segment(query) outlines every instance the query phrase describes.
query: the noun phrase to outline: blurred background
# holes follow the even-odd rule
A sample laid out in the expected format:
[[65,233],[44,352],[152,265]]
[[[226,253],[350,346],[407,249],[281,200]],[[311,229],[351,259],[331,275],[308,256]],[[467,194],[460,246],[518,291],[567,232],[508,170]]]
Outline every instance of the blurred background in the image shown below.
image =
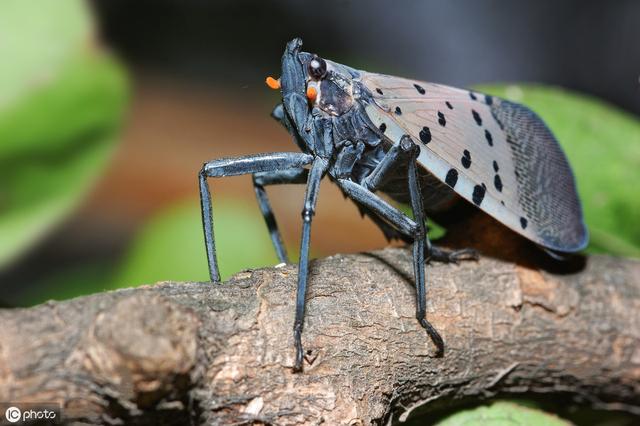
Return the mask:
[[[446,2],[334,1],[143,0],[39,1],[4,0],[0,5],[0,303],[4,306],[23,306],[105,290],[167,280],[207,280],[196,176],[203,162],[217,157],[296,149],[289,136],[269,115],[279,96],[264,85],[266,75],[279,76],[280,57],[286,42],[295,36],[304,37],[305,49],[357,68],[464,87],[474,87],[528,104],[546,120],[556,134],[574,166],[592,240],[589,251],[640,257],[640,196],[637,186],[640,176],[640,2],[631,0],[614,2],[541,0],[524,2],[463,0]],[[213,192],[217,242],[223,275],[276,262],[248,176],[211,181]],[[312,238],[314,256],[377,249],[387,244],[380,232],[327,182],[323,183]],[[296,257],[304,187],[288,186],[268,189],[292,259]]]

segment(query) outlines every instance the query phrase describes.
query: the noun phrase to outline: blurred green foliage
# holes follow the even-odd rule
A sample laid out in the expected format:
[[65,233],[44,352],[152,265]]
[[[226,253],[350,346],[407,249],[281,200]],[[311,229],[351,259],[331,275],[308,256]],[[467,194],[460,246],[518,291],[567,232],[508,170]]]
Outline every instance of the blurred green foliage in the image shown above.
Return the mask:
[[[209,280],[202,228],[202,223],[199,200],[188,199],[183,203],[169,208],[156,216],[142,229],[132,246],[113,282],[113,287],[128,286],[167,280],[204,281]],[[256,202],[252,200],[232,199],[227,198],[218,203],[214,198],[214,231],[221,276],[225,278],[243,269],[261,267],[278,263],[277,259]]]
[[553,426],[581,425],[598,426],[629,426],[638,424],[637,417],[624,412],[602,409],[597,409],[575,403],[568,394],[549,395],[532,393],[528,393],[514,399],[497,399],[480,403],[469,400],[465,403],[460,402],[449,405],[441,405],[436,409],[425,414],[418,413],[410,417],[405,424],[409,426],[473,426],[477,425],[500,426],[504,425],[515,426],[521,425],[526,426],[548,425]]
[[572,424],[553,415],[544,412],[537,409],[523,406],[512,402],[503,401],[499,401],[490,405],[478,407],[471,409],[459,411],[434,424],[434,426],[468,426],[475,425],[498,426],[568,426]]
[[0,86],[0,237],[0,268],[14,260],[73,210],[101,172],[112,150],[127,100],[127,86],[124,74],[120,67],[94,45],[91,19],[82,0],[45,0],[36,2],[5,0],[0,3]]
[[[152,217],[138,233],[116,268],[110,261],[90,263],[62,269],[55,274],[38,283],[24,293],[21,305],[30,306],[51,299],[61,300],[102,291],[154,283],[160,281],[209,281],[207,261],[205,252],[199,199],[187,199],[161,210]],[[278,261],[257,204],[255,200],[224,198],[220,200],[214,196],[214,229],[221,275],[224,280],[240,270],[275,265]],[[297,246],[289,246],[288,251],[291,261],[297,261]]]
[[525,104],[539,114],[555,134],[567,155],[575,174],[584,211],[585,220],[590,233],[590,244],[587,251],[624,256],[640,257],[640,227],[637,221],[640,216],[640,198],[636,186],[640,181],[640,121],[635,117],[597,99],[558,88],[535,85],[494,85],[478,87],[483,91]]

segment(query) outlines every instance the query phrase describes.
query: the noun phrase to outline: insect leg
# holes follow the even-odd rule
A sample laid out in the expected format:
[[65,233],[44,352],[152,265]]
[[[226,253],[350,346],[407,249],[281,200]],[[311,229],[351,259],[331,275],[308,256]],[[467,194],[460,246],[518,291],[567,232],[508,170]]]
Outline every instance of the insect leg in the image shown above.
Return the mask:
[[[412,143],[410,139],[402,139],[400,144],[393,145],[376,166],[362,181],[362,186],[366,188],[372,192],[376,192],[385,182],[390,176],[397,173],[398,165],[406,165],[409,160],[408,154],[411,148]],[[399,239],[407,243],[414,241],[412,235],[407,235],[399,232],[392,227],[370,210],[361,204],[355,202],[362,215],[368,216],[378,227],[383,233],[388,240],[395,239]]]
[[399,144],[392,146],[382,159],[365,179],[363,180],[362,185],[371,191],[374,192],[382,185],[389,174],[393,172],[398,163],[402,163],[406,164],[408,157],[408,148],[407,143],[413,143],[405,138],[404,137]]
[[271,172],[262,172],[253,174],[253,183],[258,203],[269,232],[274,247],[277,255],[280,262],[289,263],[288,256],[275,219],[265,188],[266,185],[285,184],[299,184],[307,182],[308,170],[303,168],[293,168],[295,169]]
[[220,281],[220,277],[217,263],[213,227],[211,196],[209,186],[207,182],[207,177],[219,177],[232,176],[270,171],[298,168],[311,163],[314,157],[310,155],[296,152],[280,152],[219,159],[205,163],[199,174],[199,182],[204,233],[209,270],[211,280],[215,282]]
[[457,263],[461,261],[472,260],[479,260],[479,255],[478,251],[472,248],[467,248],[451,251],[452,250],[447,250],[431,243],[431,242],[427,235],[426,240],[426,244],[427,262],[434,261],[445,263]]
[[413,248],[413,255],[414,271],[416,283],[416,317],[420,323],[430,336],[438,348],[438,355],[441,356],[444,350],[444,343],[440,335],[435,329],[426,319],[426,302],[424,253],[425,247],[426,231],[424,205],[420,188],[417,167],[417,159],[419,152],[419,147],[413,143],[410,161],[408,165],[408,183],[410,195],[412,211],[417,227],[414,235]]
[[[461,261],[474,260],[479,260],[479,255],[478,251],[472,248],[467,248],[451,251],[433,244],[430,239],[427,231],[425,237],[425,255],[427,263],[431,261],[446,263],[457,263]],[[362,215],[369,217],[373,222],[383,233],[387,240],[399,239],[408,244],[413,241],[413,237],[400,232],[391,226],[371,210],[366,207],[362,204],[354,200],[355,203]]]
[[318,196],[320,182],[328,166],[328,162],[324,159],[317,157],[314,161],[308,177],[304,206],[302,211],[303,227],[301,240],[299,266],[296,300],[296,309],[294,325],[293,329],[296,352],[294,371],[301,371],[304,353],[301,341],[301,336],[304,322],[305,304],[305,299],[308,275],[308,260],[311,224]]
[[424,254],[426,230],[424,210],[417,171],[416,160],[418,153],[417,146],[409,139],[403,139],[400,147],[405,154],[401,155],[408,163],[408,181],[414,218],[413,220],[366,188],[354,182],[344,179],[338,179],[338,183],[345,193],[357,203],[362,205],[376,214],[387,222],[391,224],[400,232],[413,240],[413,255],[417,302],[416,317],[438,348],[438,354],[442,354],[444,347],[442,338],[432,325],[426,319],[425,281],[424,266]]
[[401,211],[384,200],[377,195],[357,183],[347,179],[337,179],[338,184],[345,194],[358,204],[366,208],[380,217],[385,221],[391,224],[402,234],[412,238],[415,232],[416,223]]
[[[414,143],[407,137],[403,137],[399,144],[392,146],[377,166],[363,181],[363,186],[374,192],[383,184],[389,175],[394,173],[399,163],[407,164],[408,158],[408,154],[411,150],[410,145]],[[476,250],[469,248],[453,251],[446,250],[432,244],[428,236],[425,231],[425,236],[427,259],[447,263],[456,263],[463,260],[478,260],[478,254]],[[369,216],[389,239],[390,232],[386,229],[386,224],[370,215]],[[402,235],[398,235],[399,238],[407,241],[406,237]]]
[[406,243],[410,243],[412,240],[410,236],[405,235],[398,231],[392,226],[387,223],[376,214],[372,211],[363,205],[359,203],[354,201],[354,203],[360,212],[363,217],[365,216],[369,218],[381,231],[387,240],[387,241],[398,240],[404,241]]

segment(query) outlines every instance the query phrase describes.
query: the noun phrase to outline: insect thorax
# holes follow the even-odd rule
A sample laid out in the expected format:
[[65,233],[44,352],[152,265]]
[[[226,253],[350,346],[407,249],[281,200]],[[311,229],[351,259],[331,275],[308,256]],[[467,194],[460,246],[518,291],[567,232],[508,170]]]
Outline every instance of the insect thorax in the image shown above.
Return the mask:
[[[331,173],[334,177],[348,178],[362,185],[367,176],[373,171],[393,145],[393,141],[385,137],[375,125],[370,120],[360,102],[356,101],[350,110],[338,116],[331,117],[333,131],[334,149],[334,166]],[[451,188],[440,181],[425,168],[419,165],[420,186],[427,213],[437,213],[448,209],[461,200]],[[378,190],[398,202],[408,204],[410,201],[406,183],[408,170],[406,165],[398,165],[383,183]]]

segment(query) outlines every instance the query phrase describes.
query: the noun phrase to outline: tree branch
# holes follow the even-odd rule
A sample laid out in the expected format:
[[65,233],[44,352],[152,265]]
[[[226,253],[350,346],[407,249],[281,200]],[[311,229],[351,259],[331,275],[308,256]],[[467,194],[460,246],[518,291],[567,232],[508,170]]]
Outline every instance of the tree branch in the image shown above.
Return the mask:
[[599,256],[589,258],[581,271],[554,273],[492,258],[455,265],[428,265],[428,318],[447,341],[444,357],[435,359],[435,347],[415,319],[415,301],[410,253],[403,249],[388,249],[370,254],[340,255],[312,262],[303,341],[308,352],[303,374],[293,374],[292,328],[297,270],[295,265],[239,273],[225,284],[191,283],[166,283],[100,294],[28,308],[0,311],[0,401],[60,401],[67,420],[112,424],[298,424],[351,424],[390,423],[458,397],[491,397],[497,393],[550,392],[566,393],[597,407],[640,413],[640,262]]

